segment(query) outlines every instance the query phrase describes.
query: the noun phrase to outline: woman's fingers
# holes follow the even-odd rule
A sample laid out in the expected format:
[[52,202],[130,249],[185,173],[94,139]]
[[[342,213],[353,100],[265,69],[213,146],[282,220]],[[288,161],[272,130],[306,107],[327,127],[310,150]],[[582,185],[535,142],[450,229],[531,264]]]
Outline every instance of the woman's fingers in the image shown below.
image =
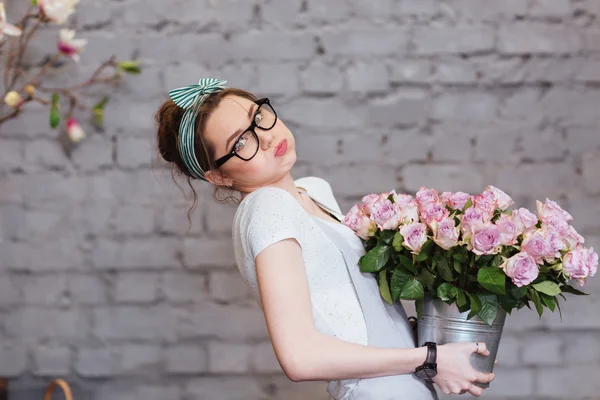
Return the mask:
[[483,342],[475,342],[474,345],[474,352],[476,352],[482,355],[487,356],[490,354],[485,343]]
[[475,381],[477,382],[484,383],[488,383],[492,381],[495,377],[495,374],[493,373],[487,373],[476,371],[476,377]]
[[471,385],[471,386],[468,390],[469,393],[474,396],[477,397],[481,396],[482,392],[483,394],[483,389],[478,386],[474,385]]

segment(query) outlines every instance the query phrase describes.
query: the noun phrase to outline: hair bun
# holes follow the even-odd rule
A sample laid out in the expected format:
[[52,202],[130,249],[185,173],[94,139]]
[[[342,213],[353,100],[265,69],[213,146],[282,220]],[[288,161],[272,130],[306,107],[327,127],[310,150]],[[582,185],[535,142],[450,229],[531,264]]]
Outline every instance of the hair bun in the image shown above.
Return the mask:
[[163,159],[168,162],[173,162],[180,165],[182,161],[177,148],[178,135],[178,131],[181,120],[185,111],[176,105],[171,99],[165,101],[155,115],[155,121],[158,127],[158,133],[157,137],[158,141],[158,149]]

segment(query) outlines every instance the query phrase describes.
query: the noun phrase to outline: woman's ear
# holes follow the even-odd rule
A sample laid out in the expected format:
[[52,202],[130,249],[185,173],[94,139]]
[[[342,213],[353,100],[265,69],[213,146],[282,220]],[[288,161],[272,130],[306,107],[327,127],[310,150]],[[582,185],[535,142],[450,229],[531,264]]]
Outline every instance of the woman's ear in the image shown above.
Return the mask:
[[216,171],[211,170],[204,172],[204,176],[206,180],[216,185],[221,186],[226,186],[231,187],[233,184],[233,180],[224,176],[220,171]]

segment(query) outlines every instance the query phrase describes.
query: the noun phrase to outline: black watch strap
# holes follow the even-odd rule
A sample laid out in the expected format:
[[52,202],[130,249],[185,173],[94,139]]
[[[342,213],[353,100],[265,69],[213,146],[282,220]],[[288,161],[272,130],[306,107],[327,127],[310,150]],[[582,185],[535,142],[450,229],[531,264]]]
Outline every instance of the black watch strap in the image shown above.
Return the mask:
[[428,364],[435,364],[437,361],[437,346],[435,342],[425,342],[424,346],[427,346],[428,351],[427,352],[427,358],[425,362]]

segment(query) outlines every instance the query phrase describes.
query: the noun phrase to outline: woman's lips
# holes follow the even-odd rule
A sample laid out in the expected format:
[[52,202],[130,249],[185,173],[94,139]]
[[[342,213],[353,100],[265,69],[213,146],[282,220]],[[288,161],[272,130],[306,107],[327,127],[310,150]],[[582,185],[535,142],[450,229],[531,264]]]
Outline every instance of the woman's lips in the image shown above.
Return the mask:
[[275,151],[275,156],[277,157],[283,155],[287,150],[287,141],[288,140],[284,139],[277,145],[277,147]]

